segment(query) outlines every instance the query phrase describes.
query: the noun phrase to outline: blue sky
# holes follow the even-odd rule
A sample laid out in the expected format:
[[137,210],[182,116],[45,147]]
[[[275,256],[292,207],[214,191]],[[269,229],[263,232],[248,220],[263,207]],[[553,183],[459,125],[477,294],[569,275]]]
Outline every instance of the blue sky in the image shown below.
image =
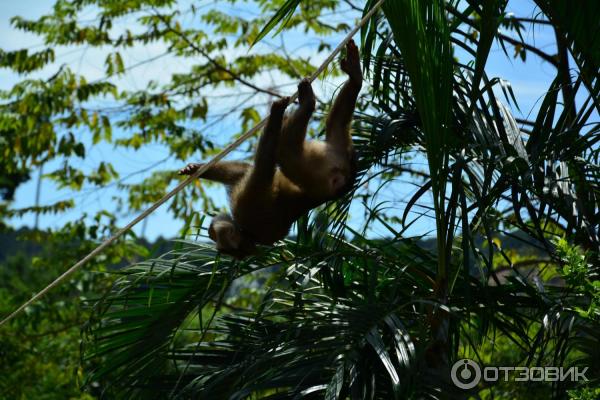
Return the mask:
[[[487,71],[489,76],[497,76],[510,81],[523,114],[514,109],[516,117],[526,117],[543,95],[553,77],[554,69],[529,53],[527,63],[506,58],[499,46],[495,45],[491,52]],[[123,178],[133,173],[125,182],[132,183],[140,180],[155,170],[178,169],[182,163],[168,158],[168,151],[160,145],[150,145],[139,151],[127,151],[105,144],[93,148],[81,163],[82,168],[91,168],[103,160],[111,160]],[[58,190],[48,181],[43,181],[41,204],[50,204],[58,200],[73,198],[76,205],[74,210],[59,216],[49,215],[40,217],[40,227],[57,227],[86,213],[91,214],[114,203],[113,197],[118,194],[114,187],[85,189],[80,193]],[[9,22],[10,16],[19,15],[28,18],[35,18],[49,11],[54,1],[49,0],[21,0],[17,2],[3,2],[0,20],[0,48],[7,50],[22,48],[39,49],[43,47],[42,39],[11,29]],[[160,80],[174,72],[184,71],[192,64],[166,57],[161,57],[151,63],[145,64],[129,72],[117,81],[119,85],[134,89],[144,88],[149,80]],[[78,73],[84,74],[90,80],[104,76],[103,62],[106,51],[101,49],[71,48],[57,49],[57,65],[65,63]],[[143,233],[151,239],[161,236],[174,237],[183,223],[172,219],[164,206],[149,217],[145,225],[140,224],[135,230],[138,234]],[[390,207],[401,209],[403,205],[418,188],[408,183],[397,182],[388,186],[375,201],[386,201]],[[166,50],[161,44],[151,44],[128,52],[124,59],[126,66],[160,55]],[[14,208],[31,207],[34,203],[36,179],[32,180],[17,190]],[[524,39],[543,47],[549,54],[554,52],[552,33],[544,29],[527,32]],[[296,51],[308,54],[314,51],[315,39],[297,33],[286,37],[286,41],[297,45]],[[217,125],[208,134],[228,140],[228,135],[222,133],[237,131],[238,121],[229,117]],[[535,12],[532,1],[513,0],[508,8],[522,16],[533,17]],[[328,100],[339,83],[326,78],[315,85],[315,89],[322,99]],[[235,100],[215,97],[211,99],[211,112],[215,115],[228,111]],[[0,88],[6,89],[19,80],[19,76],[0,68]],[[414,233],[433,230],[433,224],[423,219],[413,227]],[[226,206],[225,191],[221,188],[211,189],[219,205]],[[14,226],[33,225],[33,215],[13,220]],[[123,225],[135,216],[132,212],[124,211],[118,214]],[[278,77],[267,77],[258,82],[261,86],[275,85]],[[356,222],[360,222],[361,209],[355,205],[353,212]],[[51,74],[55,69],[39,72],[40,76]],[[44,173],[52,170],[53,165],[45,165]],[[330,41],[333,46],[340,38],[332,37]],[[294,88],[292,81],[289,87],[290,95]],[[247,17],[251,16],[253,10],[247,10]],[[256,101],[268,102],[266,97]],[[375,230],[374,235],[386,233]]]

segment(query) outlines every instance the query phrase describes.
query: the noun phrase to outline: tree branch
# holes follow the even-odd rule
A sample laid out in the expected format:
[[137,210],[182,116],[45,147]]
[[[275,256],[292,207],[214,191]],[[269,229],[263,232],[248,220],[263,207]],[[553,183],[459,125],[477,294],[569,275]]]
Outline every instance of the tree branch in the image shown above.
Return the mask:
[[557,66],[558,74],[561,81],[561,88],[563,97],[564,105],[568,113],[569,124],[573,122],[577,113],[575,105],[575,95],[573,91],[573,84],[571,80],[568,53],[568,47],[564,37],[558,27],[554,27],[557,49],[557,57],[558,61]]
[[552,25],[551,21],[539,19],[533,18],[528,18],[514,17],[510,19],[520,22],[526,22],[535,24]]
[[169,31],[179,36],[183,40],[195,51],[199,53],[211,63],[216,68],[230,75],[232,79],[244,85],[253,89],[258,92],[264,93],[278,98],[282,98],[282,95],[273,91],[267,89],[263,89],[244,79],[234,72],[219,63],[209,55],[206,51],[195,44],[182,32],[171,27],[169,23],[163,15],[156,13],[155,15],[163,22]]
[[528,51],[530,51],[549,63],[558,68],[558,63],[555,57],[550,55],[531,45],[508,36],[504,34],[498,33],[498,38],[506,41],[513,45],[517,46],[517,45],[522,47]]
[[[520,46],[529,51],[533,53],[554,66],[558,69],[558,63],[555,57],[550,55],[531,45],[508,36],[504,34],[498,32],[497,37],[501,40],[507,41],[509,43],[516,46]],[[446,8],[448,12],[457,18],[464,23],[475,29],[478,29],[476,24],[469,18],[465,17],[453,7],[447,6]]]

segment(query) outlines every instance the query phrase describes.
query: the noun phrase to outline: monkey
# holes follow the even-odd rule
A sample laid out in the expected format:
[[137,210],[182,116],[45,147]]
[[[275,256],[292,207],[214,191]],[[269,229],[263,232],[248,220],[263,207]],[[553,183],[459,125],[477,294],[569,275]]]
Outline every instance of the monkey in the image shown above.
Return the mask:
[[353,40],[346,45],[346,56],[341,61],[341,69],[350,77],[342,87],[326,119],[326,141],[305,140],[308,124],[316,105],[316,100],[309,79],[302,80],[298,86],[299,106],[295,113],[285,120],[281,143],[278,148],[278,163],[284,175],[304,189],[306,195],[323,202],[337,198],[349,189],[353,182],[355,163],[355,155],[350,131],[350,127],[358,95],[361,89],[363,80],[358,49]]
[[[228,187],[231,214],[220,214],[213,218],[208,230],[209,237],[216,242],[217,251],[241,259],[255,252],[257,244],[268,245],[284,238],[295,221],[309,210],[325,202],[338,198],[351,189],[356,173],[356,158],[350,130],[351,121],[363,80],[358,47],[352,40],[346,46],[346,55],[341,61],[341,68],[348,76],[326,118],[326,136],[324,141],[306,140],[308,125],[316,106],[316,99],[309,80],[304,78],[298,85],[298,107],[289,117],[284,115],[290,100],[287,96],[272,103],[266,126],[258,142],[253,164],[236,161],[218,162],[200,176],[205,179],[221,182]],[[192,163],[179,171],[180,175],[191,175],[204,164]]]

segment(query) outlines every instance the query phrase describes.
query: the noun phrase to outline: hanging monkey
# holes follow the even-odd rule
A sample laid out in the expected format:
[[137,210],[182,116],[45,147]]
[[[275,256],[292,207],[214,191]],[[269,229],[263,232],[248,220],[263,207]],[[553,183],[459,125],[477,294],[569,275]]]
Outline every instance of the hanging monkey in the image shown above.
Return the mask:
[[[217,250],[241,259],[254,252],[256,244],[268,245],[284,238],[295,221],[309,210],[327,201],[338,198],[351,188],[356,172],[355,157],[350,130],[351,121],[358,95],[362,86],[362,75],[358,48],[351,40],[346,46],[346,55],[341,61],[341,68],[349,77],[340,91],[327,117],[325,141],[305,141],[309,121],[315,109],[316,99],[309,80],[305,79],[298,84],[299,106],[287,119],[284,115],[290,98],[282,98],[272,104],[267,124],[259,141],[253,165],[243,162],[219,162],[202,174],[201,178],[217,181],[228,186],[232,214],[220,214],[213,219],[209,228],[209,237],[216,242]],[[202,164],[192,163],[178,172],[183,175],[192,175]]]

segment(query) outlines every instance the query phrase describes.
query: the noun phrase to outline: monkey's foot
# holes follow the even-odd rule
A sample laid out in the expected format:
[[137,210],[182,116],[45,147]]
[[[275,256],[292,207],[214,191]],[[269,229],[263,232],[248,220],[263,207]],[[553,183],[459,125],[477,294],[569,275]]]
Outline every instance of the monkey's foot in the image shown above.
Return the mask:
[[346,53],[345,57],[341,61],[341,70],[348,74],[351,79],[358,82],[362,82],[362,75],[360,57],[358,48],[353,40],[350,40],[346,46]]
[[309,78],[303,78],[298,85],[298,98],[300,105],[309,108],[312,112],[315,108],[316,102],[316,98],[313,91],[311,83]]
[[192,175],[203,165],[199,163],[191,163],[189,164],[178,172],[179,175]]
[[283,115],[286,109],[289,104],[290,98],[288,97],[282,97],[281,99],[274,101],[271,107],[271,114],[276,114]]

